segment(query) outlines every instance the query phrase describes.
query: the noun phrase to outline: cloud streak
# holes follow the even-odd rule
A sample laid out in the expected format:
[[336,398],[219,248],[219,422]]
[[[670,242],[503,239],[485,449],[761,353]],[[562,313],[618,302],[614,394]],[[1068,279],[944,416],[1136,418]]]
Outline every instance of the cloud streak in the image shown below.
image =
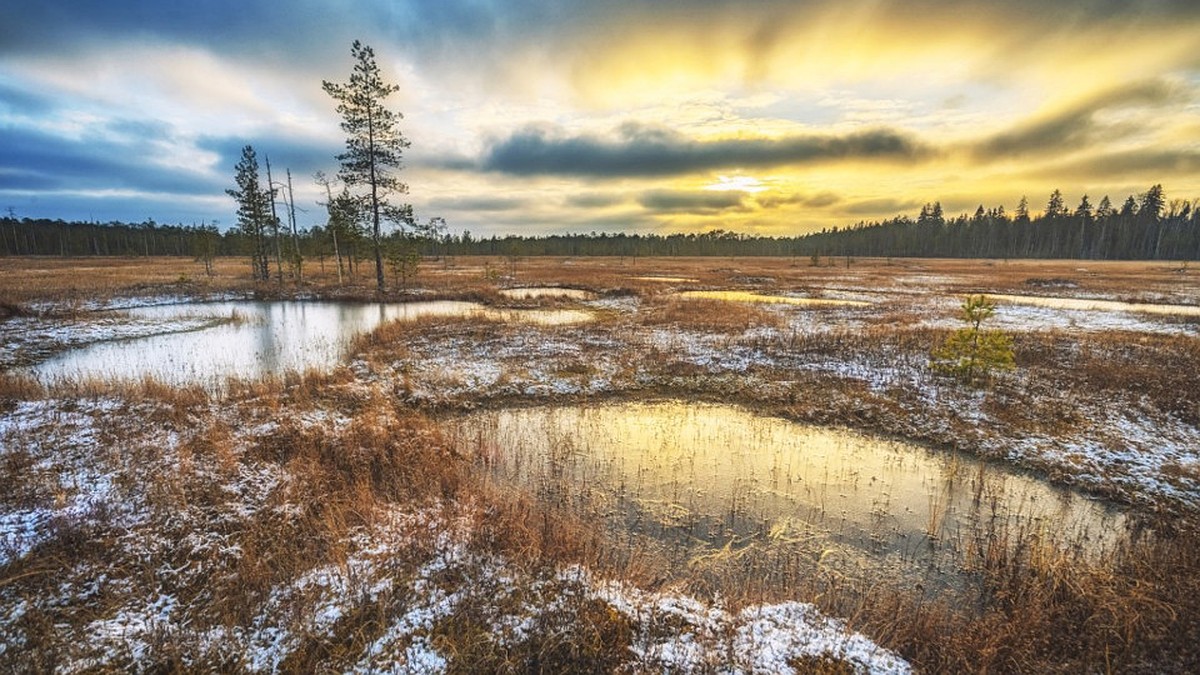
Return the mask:
[[1135,83],[1100,93],[1082,102],[1050,115],[1021,124],[1009,130],[992,136],[977,144],[973,149],[973,155],[984,160],[1038,154],[1054,153],[1087,147],[1102,134],[1121,136],[1121,130],[1113,125],[1101,124],[1096,117],[1106,112],[1136,109],[1156,110],[1172,105],[1186,103],[1194,97],[1193,91],[1183,86],[1162,80],[1153,80]]
[[107,136],[103,134],[91,134],[75,139],[33,130],[14,128],[0,128],[0,146],[5,149],[0,155],[0,175],[5,177],[0,187],[14,189],[21,185],[29,186],[36,185],[45,190],[132,190],[142,192],[196,195],[210,194],[224,188],[223,183],[207,172],[165,168],[155,160],[157,154],[152,141]]
[[932,147],[907,134],[892,129],[878,129],[839,135],[804,134],[775,138],[739,138],[719,140],[694,140],[667,128],[628,124],[620,128],[618,139],[608,140],[590,136],[564,136],[543,127],[527,128],[493,144],[487,149],[479,165],[482,170],[523,176],[538,175],[637,177],[669,176],[733,168],[764,168],[856,160],[907,162],[927,160],[936,153]]
[[672,190],[652,190],[641,195],[637,201],[644,207],[653,213],[678,213],[713,214],[733,210],[745,209],[745,193],[730,191],[694,191]]

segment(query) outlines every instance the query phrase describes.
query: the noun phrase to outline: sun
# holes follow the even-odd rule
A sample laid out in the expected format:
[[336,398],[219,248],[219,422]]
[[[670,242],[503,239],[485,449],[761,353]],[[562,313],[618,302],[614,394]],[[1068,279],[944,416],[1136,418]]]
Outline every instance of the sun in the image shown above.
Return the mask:
[[750,193],[755,193],[764,191],[768,189],[760,180],[749,176],[732,176],[720,175],[715,183],[704,186],[704,190],[719,191],[738,191]]

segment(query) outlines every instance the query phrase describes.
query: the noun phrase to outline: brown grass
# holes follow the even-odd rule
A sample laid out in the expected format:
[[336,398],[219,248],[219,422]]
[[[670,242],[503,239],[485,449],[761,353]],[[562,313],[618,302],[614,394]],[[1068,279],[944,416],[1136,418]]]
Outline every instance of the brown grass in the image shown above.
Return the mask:
[[782,327],[783,321],[780,315],[765,308],[748,303],[666,297],[652,299],[643,306],[640,316],[644,325],[669,325],[692,330],[699,330],[712,333],[740,333],[754,327]]
[[[46,396],[80,401],[101,397],[123,402],[102,430],[104,458],[127,466],[122,488],[145,496],[164,544],[145,559],[131,558],[122,548],[124,533],[101,508],[83,518],[55,523],[55,536],[0,573],[0,586],[22,598],[51,597],[71,570],[89,568],[148,589],[164,588],[189,605],[189,616],[204,626],[245,626],[269,592],[315,566],[345,561],[349,533],[371,524],[390,506],[440,500],[472,503],[477,550],[499,554],[538,575],[575,562],[647,587],[669,583],[740,603],[791,598],[811,601],[931,672],[1186,672],[1200,661],[1200,532],[1188,520],[1153,523],[1159,530],[1096,562],[1065,557],[1032,533],[986,533],[967,553],[979,589],[954,600],[831,575],[787,576],[789,568],[769,556],[683,572],[630,542],[605,540],[594,524],[565,509],[484,482],[443,443],[436,424],[397,402],[387,384],[368,388],[344,368],[231,384],[224,399],[151,381],[122,385],[85,381],[48,388],[12,374],[0,375],[0,408]],[[885,286],[900,274],[940,276],[939,291],[1076,292],[1136,297],[1195,293],[1195,274],[1167,264],[1030,261],[855,260],[850,267],[809,266],[807,259],[545,259],[518,260],[516,282],[638,293],[644,300],[640,323],[735,336],[753,326],[780,327],[779,315],[763,307],[670,298],[669,289],[690,286],[633,280],[651,274],[696,278],[705,286],[741,286],[751,277],[762,291]],[[1200,339],[1117,332],[1079,334],[1046,332],[1017,335],[1018,374],[982,394],[984,411],[1010,434],[1066,435],[1087,425],[1090,400],[1135,400],[1148,412],[1200,424]],[[799,419],[870,428],[969,449],[980,435],[998,433],[917,399],[904,380],[882,389],[853,378],[783,368],[754,375],[791,383],[783,396],[734,382],[714,385],[702,367],[651,350],[623,356],[629,374],[662,376],[672,387],[655,393],[740,400]],[[629,622],[601,603],[580,600],[535,631],[536,639],[501,648],[469,603],[435,629],[435,645],[462,666],[496,670],[609,670],[628,663]],[[242,259],[219,260],[216,278],[177,278],[192,263],[175,259],[67,260],[0,259],[0,298],[11,307],[44,300],[71,302],[99,295],[254,288]],[[851,329],[751,338],[748,345],[797,364],[844,360],[919,368],[947,331],[922,327],[899,300]],[[112,615],[127,598],[109,585],[81,605],[32,608],[20,621],[25,647],[0,657],[0,667],[47,671],[62,664],[71,647],[60,640],[63,624],[82,631],[90,620]],[[343,619],[333,639],[308,639],[283,669],[308,672],[343,663],[379,634],[406,599],[386,593]],[[442,335],[492,341],[509,329],[494,321],[429,320],[388,324],[356,342],[355,350],[402,361],[412,338]],[[497,301],[496,284],[484,271],[506,266],[502,259],[460,258],[423,265],[416,283],[437,292]],[[270,503],[241,523],[224,518],[232,498],[218,480],[260,464],[281,467],[293,480]],[[51,474],[31,476],[39,460],[29,448],[13,447],[0,461],[0,489],[9,505],[46,504],[62,489]],[[198,655],[165,639],[152,647],[160,670],[200,663],[218,671],[243,668],[236,655]],[[339,297],[374,294],[368,278],[339,286],[312,265],[304,288]],[[138,441],[141,427],[170,428],[184,437],[172,462],[164,465],[162,448]],[[195,532],[215,532],[243,553],[236,559],[179,545]],[[1164,475],[1185,487],[1197,479],[1196,463],[1183,460],[1164,466]],[[339,428],[304,423],[300,412],[333,410],[347,419]],[[587,376],[593,353],[586,350],[558,370]],[[814,672],[843,672],[845,663],[815,659],[794,664]],[[620,322],[588,329],[611,337],[638,327]],[[422,550],[395,562],[397,578],[412,570]],[[205,571],[164,576],[163,569]],[[271,431],[251,437],[246,430],[265,426]]]

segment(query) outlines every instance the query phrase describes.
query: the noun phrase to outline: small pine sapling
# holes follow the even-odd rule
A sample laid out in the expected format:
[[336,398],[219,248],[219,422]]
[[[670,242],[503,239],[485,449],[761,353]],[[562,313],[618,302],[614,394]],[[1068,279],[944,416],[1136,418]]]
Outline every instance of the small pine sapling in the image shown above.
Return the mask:
[[996,304],[983,295],[973,295],[966,298],[962,306],[961,318],[966,325],[949,336],[943,344],[932,351],[931,367],[937,372],[953,376],[969,384],[989,382],[994,371],[1014,369],[1015,363],[1011,336],[999,330],[984,330],[981,325],[995,313]]

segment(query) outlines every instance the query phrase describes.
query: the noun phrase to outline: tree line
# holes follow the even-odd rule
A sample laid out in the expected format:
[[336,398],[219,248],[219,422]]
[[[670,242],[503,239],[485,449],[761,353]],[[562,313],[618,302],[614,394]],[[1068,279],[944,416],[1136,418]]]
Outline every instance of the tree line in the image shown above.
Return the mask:
[[[601,233],[474,237],[469,232],[446,234],[439,218],[416,230],[396,230],[378,235],[379,259],[375,255],[376,240],[349,193],[329,192],[327,224],[306,229],[282,228],[278,246],[296,259],[335,265],[343,276],[378,273],[380,264],[401,268],[411,256],[791,256],[1137,259],[1200,260],[1200,200],[1167,199],[1159,184],[1138,196],[1128,196],[1117,209],[1106,196],[1094,206],[1086,195],[1074,209],[1065,208],[1060,191],[1053,191],[1044,211],[1031,216],[1026,199],[1010,214],[1001,206],[947,218],[938,202],[926,204],[916,218],[905,216],[795,236],[752,236],[724,230],[683,234]],[[274,257],[269,230],[262,237],[251,229],[239,227],[220,232],[217,224],[93,223],[21,218],[0,216],[0,255],[120,256],[188,256],[205,261],[220,256],[249,256],[259,275],[266,265],[270,277],[289,264],[287,256]],[[375,269],[362,272],[364,262]]]
[[917,218],[902,216],[879,222],[860,223],[844,229],[832,228],[801,239],[804,252],[836,255],[983,258],[1053,258],[1141,260],[1150,259],[1200,259],[1200,200],[1167,199],[1161,183],[1136,196],[1129,195],[1118,208],[1104,195],[1095,206],[1086,194],[1074,209],[1068,207],[1061,192],[1054,189],[1040,215],[1031,216],[1027,199],[1023,198],[1010,217],[1002,205],[987,210],[982,204],[972,213],[946,218],[939,203],[925,204]]

